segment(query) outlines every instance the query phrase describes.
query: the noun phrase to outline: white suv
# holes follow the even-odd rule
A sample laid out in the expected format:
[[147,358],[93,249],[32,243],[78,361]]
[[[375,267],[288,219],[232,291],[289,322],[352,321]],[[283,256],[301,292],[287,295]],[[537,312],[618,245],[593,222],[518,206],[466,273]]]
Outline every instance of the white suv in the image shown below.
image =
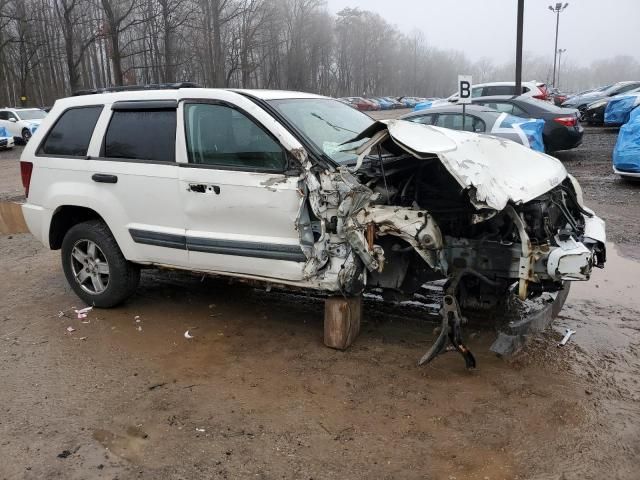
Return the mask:
[[[589,279],[593,265],[602,267],[605,260],[605,223],[583,204],[580,186],[556,159],[503,139],[396,120],[379,122],[336,100],[316,95],[285,91],[176,88],[102,93],[59,99],[22,153],[21,166],[27,200],[22,209],[30,231],[51,249],[61,249],[63,270],[71,287],[86,303],[102,307],[116,306],[136,290],[141,266],[154,265],[236,277],[351,296],[372,289],[410,295],[431,279],[447,279],[443,336],[460,328],[459,305],[485,306],[502,301],[513,291],[523,299],[562,289],[566,281]],[[441,341],[434,355],[445,347]]]
[[15,140],[27,143],[40,124],[47,114],[45,111],[37,108],[2,108],[0,111],[0,128],[5,128],[9,135]]
[[[510,81],[504,82],[495,82],[476,84],[472,86],[472,98],[502,95],[516,95],[515,88],[515,82]],[[549,100],[549,95],[547,89],[546,84],[539,82],[531,81],[529,82],[522,82],[522,92],[521,96],[534,98],[542,100]],[[458,93],[456,92],[445,99],[437,101],[432,105],[433,107],[445,105],[448,103],[457,103],[458,99]]]

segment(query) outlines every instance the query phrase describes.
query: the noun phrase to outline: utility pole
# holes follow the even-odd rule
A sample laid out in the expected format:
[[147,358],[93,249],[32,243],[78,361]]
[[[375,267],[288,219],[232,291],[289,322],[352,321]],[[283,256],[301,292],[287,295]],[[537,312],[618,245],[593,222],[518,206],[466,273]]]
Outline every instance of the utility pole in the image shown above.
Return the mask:
[[522,92],[522,64],[523,30],[524,2],[524,0],[518,0],[517,13],[517,28],[516,51],[515,91],[519,96]]
[[548,7],[551,12],[555,13],[556,17],[556,32],[555,36],[554,57],[553,80],[553,87],[556,87],[556,65],[558,50],[558,41],[559,23],[559,19],[560,13],[564,11],[568,7],[569,3],[563,3],[559,2],[555,4],[555,7],[550,5]]
[[566,49],[558,49],[557,54],[558,52],[558,58],[557,77],[557,87],[559,87],[560,83],[560,78],[561,62],[562,54],[566,52]]

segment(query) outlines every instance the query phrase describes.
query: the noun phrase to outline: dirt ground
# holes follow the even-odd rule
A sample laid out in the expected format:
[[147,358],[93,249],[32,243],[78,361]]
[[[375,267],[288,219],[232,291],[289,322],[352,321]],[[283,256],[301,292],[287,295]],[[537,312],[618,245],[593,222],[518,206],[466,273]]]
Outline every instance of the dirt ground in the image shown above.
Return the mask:
[[[513,359],[500,359],[487,350],[495,336],[491,325],[473,323],[465,332],[480,368],[469,373],[458,355],[448,353],[423,368],[415,364],[432,342],[437,319],[423,310],[384,306],[373,300],[366,301],[363,330],[355,345],[344,353],[322,346],[323,301],[308,296],[281,294],[182,273],[145,270],[139,292],[121,308],[92,311],[84,321],[76,318],[71,308],[83,306],[64,281],[58,253],[48,251],[29,235],[0,236],[0,479],[218,479],[535,479],[637,479],[640,463],[640,300],[635,293],[640,286],[640,185],[623,182],[611,173],[611,153],[617,132],[588,129],[583,147],[557,155],[584,186],[586,202],[607,220],[610,240],[607,269],[595,272],[591,282],[574,284],[566,306],[552,328],[540,335]],[[0,199],[18,198],[21,194],[16,151],[0,153]],[[556,347],[566,326],[578,331],[565,348]],[[183,337],[187,329],[195,338]]]

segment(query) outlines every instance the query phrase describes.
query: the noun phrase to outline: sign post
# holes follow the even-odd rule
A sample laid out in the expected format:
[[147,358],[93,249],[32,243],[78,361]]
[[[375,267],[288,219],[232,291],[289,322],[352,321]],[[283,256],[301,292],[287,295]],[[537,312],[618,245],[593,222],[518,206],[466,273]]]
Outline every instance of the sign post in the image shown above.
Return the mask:
[[472,75],[458,75],[458,103],[462,104],[463,110],[463,126],[462,130],[464,131],[466,126],[466,104],[471,104],[472,94]]

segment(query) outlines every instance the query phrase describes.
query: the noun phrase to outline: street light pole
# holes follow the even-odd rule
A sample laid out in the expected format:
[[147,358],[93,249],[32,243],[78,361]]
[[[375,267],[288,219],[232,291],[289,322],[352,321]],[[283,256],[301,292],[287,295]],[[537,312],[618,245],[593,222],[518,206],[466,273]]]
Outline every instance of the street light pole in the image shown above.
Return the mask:
[[559,87],[560,83],[560,78],[561,62],[562,54],[566,52],[566,49],[558,49],[557,51],[558,55],[558,59],[557,76],[557,87]]
[[518,0],[517,11],[517,27],[516,50],[516,64],[515,75],[516,91],[517,95],[522,95],[522,87],[521,83],[522,79],[522,55],[523,33],[524,2],[524,0]]
[[560,1],[553,6],[548,6],[549,10],[556,14],[556,32],[555,36],[554,57],[553,80],[553,86],[556,87],[556,65],[558,49],[558,43],[559,21],[559,17],[560,13],[566,9],[569,4],[565,2],[564,6]]

